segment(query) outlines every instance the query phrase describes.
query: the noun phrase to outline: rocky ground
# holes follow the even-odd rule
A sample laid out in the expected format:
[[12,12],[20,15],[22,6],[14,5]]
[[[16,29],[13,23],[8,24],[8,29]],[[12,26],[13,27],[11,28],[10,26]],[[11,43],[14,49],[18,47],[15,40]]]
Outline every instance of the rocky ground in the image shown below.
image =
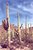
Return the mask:
[[[28,38],[28,40],[26,39],[20,41],[19,37],[17,35],[17,37],[10,39],[13,41],[10,41],[10,48],[8,49],[7,48],[6,46],[8,46],[4,44],[0,46],[1,49],[0,50],[28,50],[33,50],[33,41]],[[6,49],[4,49],[4,48],[5,48]]]
[[13,41],[15,42],[11,43],[11,45],[9,49],[7,48],[1,48],[0,46],[1,49],[0,50],[33,50],[33,43],[27,43],[26,41],[26,44],[23,40],[22,43],[18,42],[20,43]]

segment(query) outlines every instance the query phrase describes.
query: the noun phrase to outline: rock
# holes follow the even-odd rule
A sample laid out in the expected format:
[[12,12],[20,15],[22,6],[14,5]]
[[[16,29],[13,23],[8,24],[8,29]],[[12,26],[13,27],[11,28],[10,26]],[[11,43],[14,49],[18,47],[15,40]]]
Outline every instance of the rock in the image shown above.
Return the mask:
[[30,48],[26,47],[24,47],[24,50],[32,50]]
[[0,48],[3,48],[1,46],[0,44]]

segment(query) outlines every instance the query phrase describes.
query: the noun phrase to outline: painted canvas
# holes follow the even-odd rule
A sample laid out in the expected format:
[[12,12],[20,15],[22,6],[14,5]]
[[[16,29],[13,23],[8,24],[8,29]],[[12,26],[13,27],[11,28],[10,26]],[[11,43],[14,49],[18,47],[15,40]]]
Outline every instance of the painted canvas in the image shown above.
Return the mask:
[[33,50],[33,0],[0,0],[0,50]]

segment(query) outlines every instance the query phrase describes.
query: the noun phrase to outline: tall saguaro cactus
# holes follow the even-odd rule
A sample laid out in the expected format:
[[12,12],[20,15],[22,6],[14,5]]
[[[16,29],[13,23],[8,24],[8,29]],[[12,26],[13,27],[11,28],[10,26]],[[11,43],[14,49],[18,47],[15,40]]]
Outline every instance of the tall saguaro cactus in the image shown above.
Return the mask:
[[18,24],[17,22],[18,27],[18,31],[20,40],[21,42],[21,37],[20,26],[20,17],[18,13],[17,15],[17,20]]
[[8,42],[10,48],[10,20],[9,13],[9,9],[8,0],[6,0],[6,18],[8,18],[8,25],[9,23],[8,32]]

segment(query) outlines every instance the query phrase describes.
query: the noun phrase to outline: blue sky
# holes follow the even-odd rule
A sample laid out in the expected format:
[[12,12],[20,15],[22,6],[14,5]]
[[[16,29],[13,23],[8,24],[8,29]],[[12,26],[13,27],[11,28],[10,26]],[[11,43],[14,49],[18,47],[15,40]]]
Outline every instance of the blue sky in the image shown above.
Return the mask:
[[[19,13],[20,19],[20,23],[23,24],[25,23],[25,17],[27,17],[27,23],[31,24],[30,23],[33,25],[33,0],[8,0],[9,6],[9,13],[10,19],[10,23],[17,25],[17,11]],[[2,24],[2,20],[6,18],[6,0],[1,0],[0,3],[0,26]]]

